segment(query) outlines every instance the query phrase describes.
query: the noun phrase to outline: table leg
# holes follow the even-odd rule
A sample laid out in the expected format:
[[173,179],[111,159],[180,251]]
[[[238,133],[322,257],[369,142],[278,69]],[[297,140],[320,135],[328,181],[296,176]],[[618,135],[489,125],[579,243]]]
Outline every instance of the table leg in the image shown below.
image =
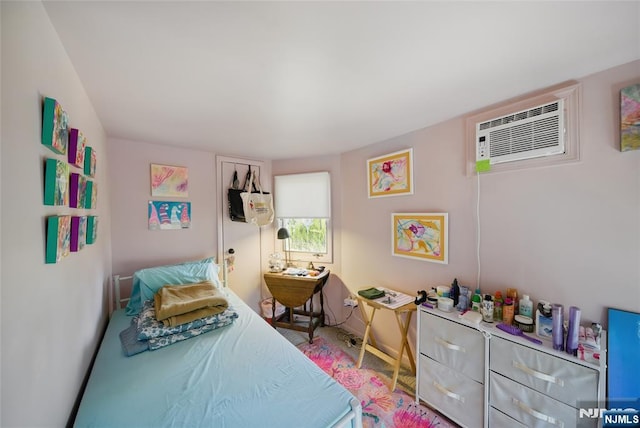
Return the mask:
[[323,301],[323,292],[324,291],[320,290],[320,301],[321,309],[320,313],[321,315],[320,326],[323,327],[325,326],[325,317]]
[[[408,312],[405,319],[405,323],[403,329],[403,333],[405,346],[413,374],[416,374],[416,366],[412,351],[411,352],[411,347],[408,340],[408,331],[413,312]],[[400,318],[399,319],[400,322]]]
[[275,297],[272,297],[272,314],[271,323],[273,328],[276,329],[276,302]]
[[413,356],[409,345],[407,339],[408,328],[411,320],[412,312],[407,312],[405,323],[402,322],[402,318],[401,313],[395,312],[396,319],[401,332],[401,344],[399,349],[397,358],[394,365],[394,372],[392,380],[391,391],[395,390],[400,367],[405,348],[414,374],[415,374],[416,370],[415,366],[415,362],[413,360]]
[[362,304],[359,305],[362,316],[366,324],[365,334],[364,334],[362,346],[357,364],[357,368],[360,368],[362,364],[369,340],[371,340],[371,345],[377,348],[376,342],[371,330],[372,323],[376,312],[376,308],[372,308],[371,315],[369,316],[364,308],[364,304],[360,303]]
[[[309,343],[312,344],[313,342],[314,325],[313,306],[313,295],[309,300],[310,309],[309,314],[309,325],[308,329],[309,337]],[[305,309],[306,307],[306,302],[305,304]]]

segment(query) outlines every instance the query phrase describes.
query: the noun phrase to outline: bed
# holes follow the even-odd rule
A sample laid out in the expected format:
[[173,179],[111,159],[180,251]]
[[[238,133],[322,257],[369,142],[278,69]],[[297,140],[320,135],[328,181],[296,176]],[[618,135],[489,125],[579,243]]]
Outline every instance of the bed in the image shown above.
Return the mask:
[[[133,288],[128,307],[113,311],[73,423],[75,427],[354,427],[362,427],[361,405],[355,397],[325,373],[274,329],[229,289],[222,286],[230,306],[238,315],[233,323],[206,333],[159,349],[126,357],[119,335],[131,325],[132,314],[155,289],[144,282],[144,270],[133,275]],[[187,281],[179,275],[172,279],[175,284]],[[180,269],[183,264],[159,268]],[[218,267],[208,259],[210,266]]]

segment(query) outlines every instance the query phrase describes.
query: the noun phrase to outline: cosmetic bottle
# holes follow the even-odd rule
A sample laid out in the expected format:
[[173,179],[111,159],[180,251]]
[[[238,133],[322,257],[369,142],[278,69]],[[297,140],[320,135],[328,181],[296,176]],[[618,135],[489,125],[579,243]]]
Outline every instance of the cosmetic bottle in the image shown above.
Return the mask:
[[533,317],[533,302],[530,300],[529,295],[524,294],[522,299],[520,299],[519,306],[519,315],[520,315],[531,318]]
[[502,321],[503,315],[503,305],[504,301],[503,301],[501,292],[497,291],[494,296],[494,322],[498,322]]
[[567,335],[565,350],[566,352],[575,356],[577,355],[580,322],[581,312],[580,308],[571,305],[569,312],[569,319]]
[[552,307],[550,303],[543,301],[539,301],[538,306],[536,311],[535,326],[537,336],[548,339],[552,337],[553,326],[552,313]]
[[490,294],[486,294],[482,303],[482,311],[483,321],[490,323],[494,321],[493,317],[494,309],[494,304],[492,296]]
[[552,304],[552,336],[553,348],[560,351],[564,350],[564,309],[561,304]]
[[471,301],[471,307],[472,311],[481,312],[482,301],[482,297],[480,293],[480,289],[478,288],[477,288],[474,295],[472,296]]
[[502,312],[503,320],[502,318],[503,323],[507,324],[508,325],[512,325],[514,320],[515,310],[512,299],[508,297],[504,299],[504,304]]
[[518,292],[517,288],[507,288],[506,293],[506,297],[512,298],[512,302],[514,306],[514,315],[520,312],[518,312],[519,308],[518,307],[519,303],[518,296]]

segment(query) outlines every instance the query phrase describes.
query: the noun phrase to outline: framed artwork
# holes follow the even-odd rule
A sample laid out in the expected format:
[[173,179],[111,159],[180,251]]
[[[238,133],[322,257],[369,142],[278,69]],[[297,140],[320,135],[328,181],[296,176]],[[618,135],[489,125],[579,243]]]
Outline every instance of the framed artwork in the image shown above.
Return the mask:
[[367,160],[368,198],[389,196],[408,195],[413,193],[413,178],[412,149],[407,149]]
[[443,264],[448,264],[448,213],[392,213],[392,255],[406,257]]
[[621,151],[640,150],[640,84],[635,84],[622,89],[621,94]]
[[85,149],[86,145],[86,139],[83,133],[77,129],[71,128],[69,132],[68,155],[68,162],[69,164],[79,168],[84,168]]
[[151,164],[151,195],[155,197],[188,197],[188,170],[186,167]]
[[67,114],[60,104],[54,99],[46,97],[44,101],[43,112],[42,135],[42,144],[57,154],[66,154],[67,150],[69,134],[68,127],[69,118]]
[[60,262],[64,258],[69,255],[70,249],[70,240],[71,216],[67,215],[60,216],[51,216],[47,217],[46,240],[46,250],[45,261],[47,264]]
[[86,235],[86,245],[90,245],[95,243],[97,239],[98,217],[96,216],[87,216]]
[[89,146],[85,146],[84,167],[84,174],[89,177],[95,177],[96,173],[96,169],[97,157],[95,150]]
[[82,174],[76,173],[70,173],[69,192],[69,206],[72,208],[85,208],[85,196],[87,184],[87,180]]
[[66,162],[58,160],[54,158],[48,158],[45,162],[44,205],[67,206],[69,202],[69,166]]
[[149,230],[161,230],[184,229],[190,228],[191,222],[191,202],[154,201],[149,201],[148,208],[148,226]]
[[84,204],[82,207],[86,209],[97,209],[97,194],[98,190],[96,181],[91,180],[86,180],[85,183]]
[[70,246],[70,252],[76,252],[82,250],[84,247],[86,242],[87,220],[87,216],[72,216],[71,219]]

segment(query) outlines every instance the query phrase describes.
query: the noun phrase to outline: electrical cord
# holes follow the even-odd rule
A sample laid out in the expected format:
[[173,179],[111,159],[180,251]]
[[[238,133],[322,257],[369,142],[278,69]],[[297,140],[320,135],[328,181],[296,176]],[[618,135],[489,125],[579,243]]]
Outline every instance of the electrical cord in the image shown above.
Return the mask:
[[320,291],[323,297],[323,301],[327,302],[326,303],[325,305],[327,309],[327,311],[325,311],[325,315],[329,321],[330,322],[324,324],[327,326],[333,326],[331,323],[331,318],[332,316],[335,322],[336,318],[335,314],[330,306],[329,301],[325,298],[324,289]]
[[[324,289],[320,292],[323,293],[323,298],[325,302],[325,306],[328,311],[324,313],[330,321],[324,325],[331,327],[338,327],[347,322],[353,314],[355,307],[352,306],[350,311],[346,318],[341,322],[337,322],[337,318],[330,305],[327,299],[324,299]],[[330,319],[332,315],[335,323],[336,324],[332,324],[330,320]],[[329,316],[329,311],[331,316]]]
[[[336,334],[337,338],[340,342],[344,342],[347,347],[354,347],[360,349],[362,346],[362,338],[348,332],[340,328],[339,328]],[[338,327],[347,322],[353,314],[355,307],[351,306],[351,310],[345,319],[341,322],[332,324],[330,321],[331,315],[335,322],[336,318],[335,314],[330,306],[329,302],[324,298],[324,290],[321,290],[327,311],[325,313],[329,322],[324,324],[329,327]]]
[[477,192],[476,211],[476,215],[477,225],[476,223],[477,241],[476,253],[477,261],[477,270],[476,289],[480,288],[481,271],[480,248],[480,240],[481,236],[480,227],[481,224],[480,219],[480,173],[476,171],[477,179]]
[[[351,309],[344,321],[338,323],[332,324],[326,324],[327,326],[334,327],[338,327],[347,322],[353,314],[353,312],[355,308],[353,307],[351,307]],[[334,318],[335,320],[335,315]]]

